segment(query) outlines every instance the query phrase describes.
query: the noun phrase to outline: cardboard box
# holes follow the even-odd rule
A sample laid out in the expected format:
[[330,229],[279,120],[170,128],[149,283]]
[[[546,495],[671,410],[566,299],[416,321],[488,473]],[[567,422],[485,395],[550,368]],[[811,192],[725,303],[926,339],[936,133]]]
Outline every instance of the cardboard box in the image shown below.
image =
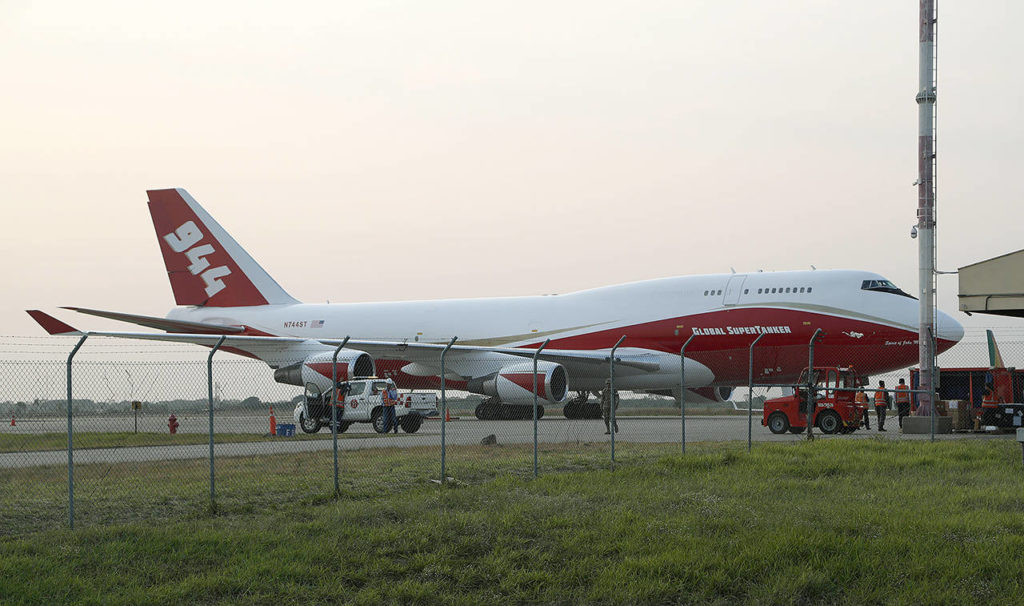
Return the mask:
[[949,407],[950,416],[953,418],[953,430],[973,430],[973,421],[972,410],[969,402],[963,401],[951,401]]

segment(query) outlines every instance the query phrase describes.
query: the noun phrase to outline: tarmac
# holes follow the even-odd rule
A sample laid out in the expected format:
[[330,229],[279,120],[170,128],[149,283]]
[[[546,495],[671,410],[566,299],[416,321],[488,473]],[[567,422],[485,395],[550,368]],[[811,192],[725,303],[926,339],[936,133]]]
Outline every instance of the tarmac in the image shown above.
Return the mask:
[[[533,420],[484,421],[464,417],[444,423],[439,419],[427,419],[417,433],[376,434],[369,424],[354,424],[337,443],[340,451],[380,448],[441,447],[443,426],[445,443],[450,446],[478,445],[484,437],[494,434],[499,444],[530,444],[533,440]],[[269,441],[216,444],[216,433],[268,435],[269,425],[267,417],[247,415],[223,415],[214,421],[215,457],[245,457],[332,450],[334,445],[327,428],[321,429],[324,440],[297,440],[284,437]],[[153,446],[110,448],[76,448],[73,453],[74,465],[124,463],[208,458],[209,443],[175,446]],[[653,443],[680,443],[682,422],[678,416],[629,416],[618,419],[619,429],[615,436],[616,442]],[[558,416],[537,421],[537,440],[543,444],[610,442],[602,420],[568,420]],[[687,416],[686,421],[686,442],[746,441],[748,437],[747,416]],[[67,466],[67,449],[44,451],[0,452],[0,468],[22,468],[42,466]],[[75,420],[73,436],[88,432],[133,431],[132,416],[79,417]],[[5,433],[33,434],[66,432],[66,419],[23,419],[14,427],[0,426],[0,448]],[[901,434],[894,418],[885,432],[861,429],[853,433],[827,436],[815,431],[816,438],[846,440],[851,439],[928,440],[932,436]],[[807,439],[805,434],[773,434],[760,424],[760,416],[755,414],[750,427],[750,439],[757,442],[785,442]],[[197,415],[179,418],[179,433],[208,434],[208,417]],[[1013,433],[936,434],[938,440],[963,439],[1016,439]],[[166,419],[148,416],[139,418],[139,432],[167,433]],[[277,419],[278,423],[291,423],[290,417]]]

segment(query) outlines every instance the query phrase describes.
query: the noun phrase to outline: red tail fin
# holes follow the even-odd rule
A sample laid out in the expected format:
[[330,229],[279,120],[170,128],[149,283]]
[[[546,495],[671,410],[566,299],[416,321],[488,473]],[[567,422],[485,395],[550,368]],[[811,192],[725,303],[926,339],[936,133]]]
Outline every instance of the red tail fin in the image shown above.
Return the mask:
[[255,261],[184,189],[148,190],[150,212],[177,305],[227,307],[297,303]]

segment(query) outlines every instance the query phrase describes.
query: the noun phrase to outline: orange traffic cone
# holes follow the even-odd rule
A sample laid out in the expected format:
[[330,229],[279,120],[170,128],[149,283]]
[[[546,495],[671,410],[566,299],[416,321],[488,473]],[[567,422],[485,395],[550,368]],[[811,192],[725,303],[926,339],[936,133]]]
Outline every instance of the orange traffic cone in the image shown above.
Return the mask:
[[276,420],[272,406],[270,406],[269,427],[271,437],[276,436],[276,424],[277,426]]
[[449,422],[453,420],[456,420],[460,417],[452,417],[450,411],[450,409],[446,408],[446,422]]
[[14,426],[16,426],[15,417],[12,415],[11,423],[9,424],[13,427]]

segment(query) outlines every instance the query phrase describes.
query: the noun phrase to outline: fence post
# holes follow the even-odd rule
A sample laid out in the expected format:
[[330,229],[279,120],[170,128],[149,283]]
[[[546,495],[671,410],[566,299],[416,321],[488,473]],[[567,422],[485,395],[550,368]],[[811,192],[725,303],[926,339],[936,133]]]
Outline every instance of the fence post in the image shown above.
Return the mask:
[[817,328],[813,334],[809,344],[808,383],[808,407],[807,416],[808,440],[813,440],[813,427],[814,413],[816,409],[816,396],[814,366],[814,344],[823,333],[822,329]]
[[67,440],[68,474],[69,516],[69,525],[72,530],[74,529],[74,489],[73,466],[73,454],[72,437],[73,433],[72,422],[73,415],[72,410],[72,359],[88,337],[90,333],[84,333],[68,356],[66,364],[67,368]]
[[226,337],[222,335],[214,347],[213,347],[208,356],[208,392],[209,414],[209,454],[210,476],[210,509],[211,513],[216,512],[215,493],[214,452],[214,410],[212,360],[214,355],[225,341]]
[[550,337],[535,351],[533,358],[533,393],[534,397],[533,414],[533,450],[533,473],[535,478],[538,477],[538,390],[537,367],[538,356],[541,352],[550,342]]
[[766,333],[761,332],[749,347],[748,387],[748,453],[751,452],[752,446],[752,397],[753,379],[754,349],[756,345]]
[[347,335],[334,351],[332,362],[332,384],[331,391],[332,417],[333,464],[334,484],[334,493],[336,497],[340,494],[339,478],[337,431],[338,420],[337,417],[337,403],[336,399],[338,378],[337,375],[337,358],[340,352],[345,346],[351,337]]
[[614,469],[615,459],[615,439],[616,431],[615,427],[616,421],[616,394],[614,378],[614,371],[615,353],[617,349],[625,339],[627,335],[623,335],[611,349],[609,360],[610,360],[610,391],[609,395],[610,417],[611,457],[612,470]]
[[685,383],[685,351],[691,341],[695,338],[696,334],[691,334],[689,338],[685,341],[680,350],[680,385],[681,389],[680,394],[681,422],[681,454],[685,455],[686,440],[685,427],[686,384]]
[[446,396],[446,381],[445,358],[447,353],[457,340],[457,336],[454,336],[443,350],[440,357],[441,375],[441,394],[442,404],[441,419],[442,423],[441,442],[442,449],[441,458],[441,483],[444,484],[447,478],[446,471],[446,426],[448,415]]

